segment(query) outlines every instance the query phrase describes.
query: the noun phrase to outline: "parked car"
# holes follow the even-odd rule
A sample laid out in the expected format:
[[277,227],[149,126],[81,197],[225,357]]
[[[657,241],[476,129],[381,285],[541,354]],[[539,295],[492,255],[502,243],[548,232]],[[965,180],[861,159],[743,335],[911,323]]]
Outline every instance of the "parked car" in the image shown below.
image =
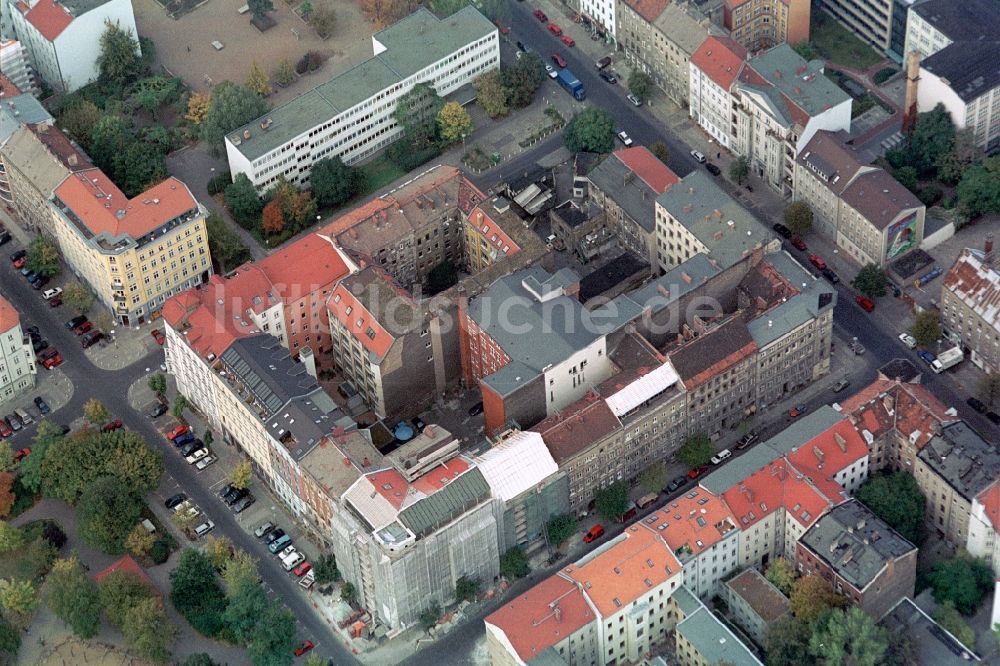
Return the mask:
[[738,441],[737,447],[739,450],[743,450],[753,444],[759,438],[758,434],[754,431],[749,431]]
[[254,531],[254,537],[261,538],[270,533],[275,528],[274,524],[269,521],[257,527]]
[[699,151],[695,150],[690,150],[690,154],[697,162],[702,163],[706,163],[706,158],[704,154]]
[[195,439],[183,445],[179,449],[182,456],[186,458],[198,450],[204,448],[204,443],[199,439]]
[[249,495],[249,491],[246,489],[234,489],[234,492],[230,493],[224,498],[224,502],[231,507],[237,502]]
[[151,329],[150,334],[154,339],[158,345],[162,346],[165,342],[165,335],[158,329]]
[[92,346],[104,338],[103,332],[97,330],[93,331],[90,331],[84,334],[81,338],[81,344],[82,348],[86,349]]
[[12,261],[14,268],[19,270],[23,268],[26,263],[26,256],[23,255],[16,259]]
[[543,11],[539,9],[534,9],[533,14],[540,22],[544,23],[548,23],[548,17]]
[[189,432],[189,429],[187,425],[178,425],[166,434],[167,440],[174,441],[178,437]]
[[675,478],[669,482],[665,489],[665,492],[671,493],[679,489],[685,485],[688,481],[687,475],[682,475]]
[[53,298],[62,294],[63,290],[61,287],[56,287],[45,290],[42,295],[44,300],[49,300]]
[[554,63],[560,68],[566,68],[567,64],[564,58],[560,54],[556,53],[557,54],[552,54],[551,58]]
[[282,560],[282,566],[286,571],[290,571],[306,560],[305,557],[301,552],[296,552]]
[[282,535],[269,543],[268,548],[269,552],[275,554],[291,543],[292,539],[282,531]]
[[603,70],[607,67],[612,63],[612,56],[604,56],[596,61],[595,65],[598,70]]
[[39,354],[38,359],[45,368],[50,370],[60,365],[63,361],[62,357],[54,347],[49,347]]
[[848,379],[840,379],[833,385],[832,390],[834,393],[838,393],[842,391],[848,387],[850,383]]
[[917,355],[926,363],[930,365],[936,360],[936,356],[932,353],[928,351],[924,350],[917,351]]
[[815,267],[821,271],[827,267],[825,261],[820,257],[814,253],[808,255],[809,262]]
[[468,411],[469,416],[475,416],[483,413],[484,407],[483,402],[481,401],[471,407]]
[[32,345],[33,351],[36,355],[44,349],[48,348],[49,344],[47,340],[32,338]]
[[792,418],[796,418],[802,415],[808,411],[807,406],[801,405],[792,409],[788,415]]
[[561,38],[562,43],[568,47],[575,47],[575,40],[571,37],[567,35],[563,35]]
[[73,330],[80,325],[87,321],[87,317],[83,315],[78,316],[74,317],[65,323],[65,328],[69,330]]
[[10,255],[10,259],[12,263],[22,259],[26,259],[27,251],[24,249],[19,249]]
[[708,465],[700,465],[700,466],[690,469],[686,474],[689,479],[696,479],[702,475],[708,468]]
[[898,338],[905,346],[911,349],[915,348],[917,343],[916,339],[911,335],[904,332],[899,335]]
[[561,36],[562,32],[561,27],[557,24],[553,23],[549,23],[547,27],[548,31],[555,36]]
[[860,295],[856,295],[855,300],[858,305],[867,312],[872,313],[875,308],[875,303],[871,300],[864,296],[859,294]]
[[971,396],[966,402],[968,406],[969,406],[977,412],[980,413],[985,413],[987,409],[986,405],[978,399]]
[[7,418],[0,417],[0,437],[6,438],[12,436],[13,432],[11,428],[6,419]]
[[236,490],[235,486],[232,485],[232,483],[228,483],[219,490],[218,496],[223,499],[232,492]]
[[193,451],[189,454],[185,456],[185,461],[190,464],[194,464],[209,454],[208,449],[203,447],[197,449]]
[[52,308],[58,307],[62,305],[62,296],[58,295],[48,300],[48,305]]
[[217,461],[219,459],[213,455],[208,455],[197,462],[196,465],[197,470],[201,471],[205,469],[210,465]]
[[274,527],[270,531],[264,532],[264,540],[266,544],[269,544],[285,535],[284,529]]
[[550,78],[554,79],[558,78],[558,73],[556,69],[551,65],[545,63],[545,69],[547,73]]
[[40,413],[44,415],[48,414],[51,410],[48,404],[40,396],[34,397],[34,403],[38,409]]
[[46,276],[40,275],[36,275],[36,277],[29,281],[33,289],[40,290],[50,282],[50,278]]
[[293,651],[294,656],[298,657],[304,655],[314,648],[314,643],[310,640],[305,640],[300,646],[296,647]]
[[14,458],[15,462],[19,462],[30,455],[31,449],[27,447],[16,450],[14,454]]
[[791,237],[792,233],[790,229],[783,224],[779,223],[775,223],[771,228],[782,237],[787,239]]
[[629,135],[624,131],[619,131],[616,136],[627,148],[633,145],[633,141]]
[[603,536],[605,530],[601,524],[596,524],[586,533],[583,539],[584,543],[590,543]]
[[627,99],[632,105],[636,107],[641,107],[644,102],[635,95],[631,93],[627,95]]
[[14,414],[8,414],[5,418],[13,432],[17,432],[22,429],[22,425],[20,419]]
[[828,268],[826,268],[821,270],[822,275],[829,281],[833,284],[837,284],[840,282],[839,278],[835,272]]
[[714,176],[718,176],[721,174],[721,170],[718,166],[710,162],[705,164],[705,169]]
[[170,497],[164,502],[164,506],[168,509],[173,509],[179,505],[187,499],[186,493],[180,492]]
[[34,421],[30,414],[23,408],[17,407],[19,408],[15,408],[14,412],[20,420],[23,426],[31,425]]
[[73,328],[73,332],[76,336],[80,336],[91,331],[93,327],[91,322],[85,321]]
[[727,448],[720,451],[715,455],[711,457],[711,461],[713,465],[719,465],[724,461],[732,456],[731,450]]
[[599,71],[599,77],[608,83],[614,85],[617,83],[617,78],[614,73],[606,70]]
[[311,564],[307,561],[303,561],[294,569],[293,574],[298,577],[303,576],[307,573],[312,569]]
[[236,502],[232,506],[234,513],[239,513],[241,512],[250,506],[256,501],[252,494],[248,494]]
[[801,237],[797,235],[794,235],[790,238],[790,242],[792,246],[801,251],[807,251],[807,245]]
[[214,529],[215,525],[211,520],[205,520],[204,522],[198,525],[194,528],[194,532],[196,536],[200,538],[206,534]]
[[166,404],[162,403],[158,403],[146,414],[151,418],[157,418],[161,416],[167,412],[168,408]]
[[101,431],[107,433],[119,429],[123,427],[123,423],[121,419],[115,419],[104,424],[101,428]]
[[1000,425],[1000,414],[993,411],[987,411],[985,415],[987,419],[991,421],[994,425]]

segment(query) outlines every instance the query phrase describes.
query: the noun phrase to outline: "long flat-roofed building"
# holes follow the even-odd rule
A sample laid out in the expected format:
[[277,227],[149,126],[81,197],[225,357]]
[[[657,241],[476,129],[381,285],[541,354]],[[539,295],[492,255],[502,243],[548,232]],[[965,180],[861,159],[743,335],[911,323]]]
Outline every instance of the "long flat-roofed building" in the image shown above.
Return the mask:
[[259,191],[267,189],[281,176],[297,186],[307,185],[313,162],[325,158],[340,157],[345,163],[352,164],[369,156],[396,140],[403,133],[393,116],[397,102],[418,83],[430,83],[441,97],[472,82],[477,76],[499,67],[499,44],[497,28],[473,7],[465,8],[441,21],[424,7],[372,36],[373,56],[354,67],[228,134],[224,137],[231,174],[246,174]]

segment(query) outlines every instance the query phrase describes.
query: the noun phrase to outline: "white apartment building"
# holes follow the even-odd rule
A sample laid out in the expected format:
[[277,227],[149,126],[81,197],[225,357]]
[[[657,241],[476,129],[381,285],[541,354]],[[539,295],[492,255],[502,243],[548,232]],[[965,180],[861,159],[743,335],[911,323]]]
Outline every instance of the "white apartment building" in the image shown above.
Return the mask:
[[943,103],[957,129],[969,129],[973,132],[975,143],[985,151],[991,151],[1000,145],[1000,65],[1000,40],[995,38],[991,41],[971,41],[957,43],[934,54],[921,62],[919,83],[917,93],[918,112],[928,111]]
[[9,0],[1,0],[11,4],[10,17],[16,37],[26,48],[36,73],[57,91],[72,92],[96,79],[99,73],[100,37],[104,32],[106,22],[116,23],[122,29],[130,32],[137,40],[138,34],[130,0],[30,0],[14,3]]
[[37,94],[38,90],[35,84],[28,58],[27,48],[18,40],[0,40],[0,72],[5,76],[24,93]]
[[597,24],[596,28],[602,31],[613,40],[618,40],[617,31],[616,2],[613,0],[580,0],[580,11]]
[[690,59],[689,106],[689,115],[724,148],[731,149],[733,143],[732,98],[730,92],[744,64],[747,54],[746,48],[728,37],[710,36],[699,46]]
[[374,56],[225,136],[225,146],[232,176],[244,173],[259,190],[266,190],[281,176],[297,186],[307,185],[312,164],[317,160],[338,156],[348,165],[364,159],[399,138],[402,130],[392,117],[397,101],[418,83],[430,83],[439,96],[444,96],[469,83],[482,73],[499,68],[499,44],[497,28],[473,7],[467,7],[441,21],[424,7],[372,36]]
[[908,13],[906,28],[904,55],[917,50],[925,59],[955,42],[996,37],[1000,22],[996,4],[993,0],[924,0],[913,5]]
[[35,358],[30,340],[22,333],[18,312],[7,300],[0,296],[0,403],[34,387],[36,371]]
[[965,547],[972,557],[983,558],[988,562],[996,575],[1000,576],[1000,535],[998,535],[998,525],[1000,525],[1000,480],[992,484],[973,498],[967,540]]

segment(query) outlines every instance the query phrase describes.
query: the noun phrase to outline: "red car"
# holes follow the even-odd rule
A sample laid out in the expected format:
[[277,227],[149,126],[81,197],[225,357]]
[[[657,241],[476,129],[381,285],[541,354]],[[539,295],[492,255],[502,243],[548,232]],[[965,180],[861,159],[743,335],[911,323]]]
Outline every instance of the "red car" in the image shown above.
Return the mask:
[[293,654],[297,657],[299,656],[303,656],[314,648],[314,644],[311,640],[307,640],[298,647],[293,650]]
[[548,19],[546,14],[540,9],[533,10],[533,14],[541,23],[547,23]]
[[790,242],[795,248],[801,251],[807,250],[807,245],[801,237],[795,235],[791,237]]
[[166,434],[167,439],[171,441],[184,434],[189,431],[188,425],[178,425]]
[[15,452],[14,457],[15,461],[20,461],[32,453],[30,448],[21,448]]
[[561,27],[554,23],[550,23],[547,27],[550,33],[556,36],[561,36],[562,32]]
[[23,268],[26,262],[26,256],[22,256],[13,262],[14,268],[19,269]]
[[597,524],[592,527],[585,535],[583,539],[584,543],[590,543],[603,536],[605,530],[601,524]]
[[39,354],[38,359],[45,368],[52,369],[61,364],[63,360],[57,350],[50,346]]
[[802,415],[807,412],[807,406],[801,405],[790,410],[789,414],[790,418],[796,418]]
[[80,336],[92,330],[92,325],[90,321],[85,321],[74,328],[73,331],[76,336]]
[[501,34],[506,35],[510,33],[511,29],[503,25],[499,20],[495,20],[494,22]]
[[165,337],[163,333],[158,329],[154,329],[150,331],[150,334],[154,339],[158,345],[162,346],[165,342]]
[[4,418],[0,417],[0,437],[5,438],[10,437],[13,433],[7,422]]
[[822,270],[828,268],[824,260],[815,254],[809,254],[809,260],[817,269]]
[[562,35],[561,40],[566,46],[571,47],[575,46],[575,41],[571,37],[567,35]]
[[311,565],[308,561],[304,561],[293,570],[294,575],[298,577],[303,576],[311,570]]
[[101,429],[102,432],[110,432],[119,429],[123,427],[123,422],[119,419],[115,419],[103,425]]
[[62,295],[58,295],[48,300],[49,306],[53,308],[60,306],[62,303]]
[[708,469],[708,465],[702,465],[692,469],[687,472],[687,476],[691,479],[696,479],[704,473]]
[[862,295],[857,295],[855,298],[856,303],[863,309],[867,312],[872,312],[875,308],[875,303],[869,299]]
[[561,55],[557,54],[552,54],[551,58],[555,64],[561,68],[566,68],[567,64],[565,60]]

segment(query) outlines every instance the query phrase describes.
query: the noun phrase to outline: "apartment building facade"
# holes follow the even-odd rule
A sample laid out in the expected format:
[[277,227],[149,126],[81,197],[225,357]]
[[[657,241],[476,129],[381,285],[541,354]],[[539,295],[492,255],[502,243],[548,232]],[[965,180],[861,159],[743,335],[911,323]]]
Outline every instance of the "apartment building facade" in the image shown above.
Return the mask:
[[208,214],[184,184],[172,176],[130,200],[97,168],[74,173],[54,190],[51,206],[55,235],[65,260],[121,325],[139,325],[159,312],[167,298],[206,281],[212,272],[205,219]]
[[845,143],[846,135],[820,131],[815,134],[795,160],[793,198],[808,204],[815,214],[815,228],[832,240],[853,260],[862,265],[872,264],[883,266],[920,247],[923,238],[926,208],[915,196],[881,168],[863,164]]
[[26,47],[16,39],[0,39],[0,71],[23,93],[35,94],[39,91],[35,82]]
[[1000,57],[1000,41],[994,31],[982,39],[958,42],[924,59],[920,65],[920,79],[917,91],[917,107],[920,112],[930,111],[940,104],[945,107],[957,129],[967,129],[972,132],[976,145],[986,152],[993,151],[1000,143],[1000,72],[995,64]]
[[1000,539],[998,535],[1000,523],[1000,481],[991,484],[973,499],[969,525],[969,530],[965,549],[974,557],[985,559],[996,574],[1000,568]]
[[819,7],[844,27],[880,52],[884,53],[898,62],[902,61],[907,31],[907,19],[915,0],[822,0]]
[[747,50],[743,45],[728,37],[708,36],[693,53],[690,60],[689,107],[689,116],[724,148],[732,150],[734,146],[734,103],[730,93],[747,57]]
[[989,235],[983,250],[965,249],[944,277],[941,290],[941,322],[944,333],[950,340],[968,351],[970,360],[984,372],[1000,372],[1000,316],[996,304],[1000,299],[1000,272],[994,264],[993,237]]
[[0,296],[0,401],[6,401],[34,387],[36,374],[35,358],[30,340],[24,335],[20,325],[19,314],[9,301]]
[[988,0],[966,0],[962,2],[952,2],[948,0],[923,0],[912,5],[907,17],[904,54],[916,51],[926,58],[944,49],[954,43],[995,36],[1000,19],[997,15],[995,4]]
[[748,0],[724,0],[724,25],[734,39],[752,52],[767,49],[781,43],[795,44],[808,41],[810,22],[810,2],[806,0],[765,0],[761,2],[752,2]]
[[307,185],[312,164],[322,158],[339,157],[347,164],[353,164],[373,154],[399,138],[403,130],[392,118],[397,102],[417,84],[429,82],[439,96],[444,96],[469,83],[478,76],[499,67],[499,42],[497,28],[473,7],[467,7],[440,21],[424,7],[371,36],[374,56],[225,136],[227,157],[233,176],[243,172],[261,192],[269,189],[280,176],[299,187]]
[[743,571],[723,584],[721,595],[737,624],[751,636],[757,644],[765,645],[770,627],[780,620],[790,615],[790,600],[759,572],[751,568]]
[[138,41],[138,34],[130,0],[30,0],[26,2],[11,3],[10,20],[16,37],[25,47],[36,73],[57,91],[70,93],[97,79],[99,74],[100,38],[107,22],[115,24]]
[[0,202],[9,207],[13,202],[13,198],[8,171],[2,152],[8,142],[21,126],[32,123],[52,123],[53,119],[49,113],[33,95],[21,92],[0,70],[0,106]]

